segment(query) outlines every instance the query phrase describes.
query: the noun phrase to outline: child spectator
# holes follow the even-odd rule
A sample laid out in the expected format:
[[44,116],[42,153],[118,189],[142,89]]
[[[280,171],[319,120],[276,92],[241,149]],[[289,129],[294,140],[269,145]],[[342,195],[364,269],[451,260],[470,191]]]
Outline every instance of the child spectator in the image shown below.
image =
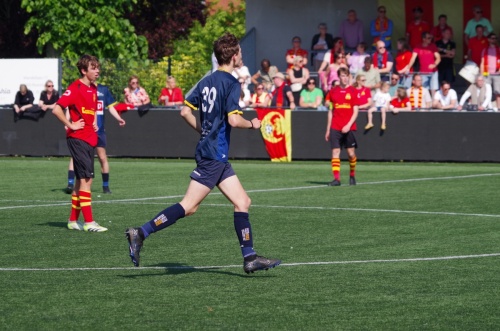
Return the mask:
[[389,93],[389,89],[390,85],[388,82],[383,82],[381,88],[379,92],[378,90],[373,98],[374,106],[369,109],[367,115],[368,119],[368,123],[365,127],[365,130],[369,130],[374,127],[373,122],[373,112],[377,111],[381,112],[381,130],[386,130],[386,113],[389,108],[389,105],[392,98]]
[[358,92],[358,101],[359,105],[358,107],[359,111],[368,111],[370,108],[372,104],[372,100],[371,93],[370,89],[365,86],[366,81],[366,77],[363,75],[358,75],[354,84],[353,85],[356,89]]
[[400,111],[411,111],[411,104],[404,87],[398,87],[396,94],[396,97],[392,99],[389,106],[391,111],[395,114],[396,114]]

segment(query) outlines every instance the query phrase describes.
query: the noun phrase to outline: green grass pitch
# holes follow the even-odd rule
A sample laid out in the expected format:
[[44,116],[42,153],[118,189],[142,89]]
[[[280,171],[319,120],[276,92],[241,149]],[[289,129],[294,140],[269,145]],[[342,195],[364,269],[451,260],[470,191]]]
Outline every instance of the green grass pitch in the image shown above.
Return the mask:
[[500,326],[500,166],[496,164],[384,163],[357,162],[357,186],[348,187],[348,162],[342,161],[342,187],[327,187],[331,174],[329,162],[295,162],[284,164],[261,161],[233,161],[233,166],[252,200],[250,213],[256,250],[259,254],[282,259],[283,265],[268,271],[247,275],[243,272],[240,251],[233,225],[231,204],[216,190],[208,196],[197,213],[148,238],[142,252],[141,268],[132,268],[124,235],[125,227],[141,225],[169,205],[179,201],[186,190],[194,160],[110,159],[112,195],[101,195],[101,181],[97,161],[93,192],[93,210],[96,221],[110,229],[105,233],[87,233],[67,230],[65,226],[69,214],[70,196],[64,193],[68,158],[1,158],[0,203],[0,289],[0,329],[5,330],[421,330],[494,330]]

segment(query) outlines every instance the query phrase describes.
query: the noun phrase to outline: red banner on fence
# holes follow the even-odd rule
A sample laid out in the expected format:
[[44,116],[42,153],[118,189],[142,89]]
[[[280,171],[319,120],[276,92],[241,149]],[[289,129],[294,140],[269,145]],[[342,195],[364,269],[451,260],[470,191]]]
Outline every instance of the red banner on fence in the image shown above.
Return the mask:
[[273,162],[291,162],[291,110],[289,109],[284,110],[282,109],[256,108],[257,115],[261,123],[261,133],[264,140],[267,152]]

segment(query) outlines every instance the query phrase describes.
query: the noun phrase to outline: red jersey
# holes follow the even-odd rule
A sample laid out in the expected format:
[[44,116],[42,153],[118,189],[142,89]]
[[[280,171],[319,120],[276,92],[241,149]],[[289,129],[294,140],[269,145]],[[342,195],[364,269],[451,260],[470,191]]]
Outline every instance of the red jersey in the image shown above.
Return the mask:
[[[398,71],[402,70],[410,63],[412,55],[412,52],[408,51],[404,51],[406,52],[398,52],[395,58],[395,65],[396,71]],[[413,71],[411,67],[410,70],[411,73]]]
[[[355,88],[351,86],[347,86],[346,88],[341,88],[340,86],[336,86],[330,90],[327,95],[326,100],[332,102],[333,106],[333,113],[331,125],[331,128],[340,132],[344,126],[350,121],[354,112],[353,110],[354,106],[359,106],[359,101],[357,96],[358,92]],[[354,122],[349,130],[353,131],[357,131],[356,122]]]
[[[183,96],[182,91],[180,88],[176,87],[173,90],[172,88],[172,92],[167,88],[162,88],[161,93],[158,99],[163,96],[168,96],[168,102],[183,102],[184,100]],[[162,100],[162,104],[165,105],[165,101]]]
[[430,32],[431,28],[430,24],[424,21],[420,21],[419,25],[414,23],[416,22],[412,22],[408,24],[407,28],[407,32],[409,35],[409,43],[412,48],[413,48],[422,42],[422,33],[425,32]]
[[407,97],[399,101],[399,98],[395,98],[391,100],[390,105],[391,105],[396,108],[406,108],[408,103],[410,102],[409,98]]
[[69,109],[70,119],[73,123],[83,118],[85,124],[82,129],[74,131],[68,128],[67,133],[67,138],[74,138],[82,140],[94,147],[97,145],[97,134],[94,129],[93,125],[97,109],[97,89],[96,85],[92,84],[88,86],[78,79],[72,83],[62,95],[57,102],[64,110],[67,106]]
[[[301,56],[305,59],[307,59],[308,55],[308,53],[306,50],[299,48],[297,49],[291,49],[287,50],[286,55],[287,56],[291,55],[291,56],[295,57],[296,56]],[[288,67],[289,68],[293,67],[293,64],[289,64]]]
[[364,105],[368,103],[368,99],[372,98],[371,97],[371,91],[370,89],[366,87],[362,87],[361,89],[356,89],[357,93],[358,92],[357,96],[359,104],[360,105]]
[[486,37],[478,38],[477,36],[469,39],[469,49],[471,52],[471,56],[470,60],[474,62],[479,66],[480,66],[481,62],[481,58],[483,50],[489,46],[488,40]]
[[417,54],[419,61],[420,67],[419,71],[423,73],[432,73],[437,71],[437,67],[431,68],[430,69],[430,65],[435,64],[435,53],[439,53],[437,46],[433,43],[428,44],[430,45],[425,46],[422,44],[417,45],[414,49],[413,52]]

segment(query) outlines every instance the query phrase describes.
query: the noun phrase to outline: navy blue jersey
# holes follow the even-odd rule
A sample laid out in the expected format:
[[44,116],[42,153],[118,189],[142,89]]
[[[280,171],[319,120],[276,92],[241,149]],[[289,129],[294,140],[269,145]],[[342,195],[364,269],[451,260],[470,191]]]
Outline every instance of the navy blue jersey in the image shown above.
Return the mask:
[[217,160],[223,162],[227,162],[230,142],[230,137],[231,127],[228,122],[228,116],[233,113],[243,114],[239,105],[239,101],[241,90],[241,86],[237,79],[227,72],[222,70],[218,70],[200,81],[192,93],[185,99],[185,104],[194,110],[200,110],[201,136],[196,149],[196,155],[203,158]]
[[104,110],[110,106],[112,106],[117,103],[114,98],[110,92],[107,86],[98,84],[97,89],[97,94],[98,102],[96,116],[97,114],[98,134],[105,132],[104,124],[105,120],[104,114]]

